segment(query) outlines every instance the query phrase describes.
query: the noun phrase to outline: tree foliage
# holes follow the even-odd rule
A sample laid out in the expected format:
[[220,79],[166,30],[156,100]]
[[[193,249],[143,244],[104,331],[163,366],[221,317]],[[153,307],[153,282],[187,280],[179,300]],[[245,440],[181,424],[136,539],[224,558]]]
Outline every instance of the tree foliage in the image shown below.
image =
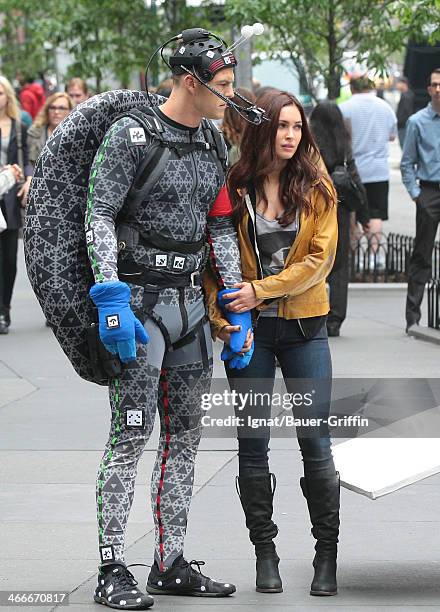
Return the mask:
[[113,74],[123,87],[127,86],[134,71],[143,71],[152,52],[163,42],[183,29],[196,26],[209,27],[212,13],[212,0],[207,0],[198,7],[187,6],[186,0],[164,0],[157,10],[144,0],[63,0],[56,2],[52,0],[0,0],[0,53],[3,74],[13,79],[19,71],[34,75],[54,69],[54,54],[51,49],[64,47],[74,59],[66,76],[79,75],[86,79],[94,78],[96,90],[100,90],[106,75]]
[[101,87],[104,75],[109,72],[115,75],[122,85],[126,86],[133,70],[144,68],[146,60],[157,40],[160,27],[159,18],[148,8],[143,0],[77,0],[64,0],[60,2],[50,2],[46,0],[0,0],[0,11],[4,16],[0,34],[2,38],[2,63],[4,72],[13,77],[18,70],[33,73],[53,68],[53,55],[44,49],[44,45],[54,48],[62,46],[75,58],[67,76],[80,75],[84,78],[94,78],[98,91]]
[[159,25],[157,16],[150,11],[142,0],[99,0],[64,0],[59,6],[56,12],[56,18],[60,28],[60,35],[57,42],[61,44],[64,40],[67,50],[75,60],[69,68],[69,75],[78,74],[94,75],[96,82],[96,89],[100,90],[105,73],[113,73],[124,87],[128,86],[133,71],[145,68],[146,60],[151,53],[158,36]]
[[46,0],[42,0],[38,3],[34,0],[0,0],[0,25],[2,72],[11,79],[15,77],[18,72],[29,74],[38,74],[47,63],[47,52],[44,45],[46,38]]
[[[323,77],[330,99],[338,98],[340,91],[340,80],[343,73],[346,52],[350,52],[357,61],[382,73],[386,71],[388,58],[395,50],[402,50],[409,38],[416,39],[424,35],[424,28],[439,22],[440,14],[440,0],[318,0],[231,0],[226,0],[227,15],[235,21],[245,23],[259,20],[269,27],[269,31],[262,42],[264,50],[271,56],[277,56],[281,50],[288,53],[298,73],[302,87],[315,98],[317,77]],[[429,35],[433,41],[440,35],[438,28]]]

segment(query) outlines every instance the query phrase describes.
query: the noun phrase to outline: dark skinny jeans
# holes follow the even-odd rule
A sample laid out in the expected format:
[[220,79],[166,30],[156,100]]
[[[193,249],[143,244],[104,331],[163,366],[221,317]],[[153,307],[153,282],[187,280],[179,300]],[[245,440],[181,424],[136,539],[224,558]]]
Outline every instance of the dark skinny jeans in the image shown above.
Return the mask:
[[17,262],[18,240],[19,229],[8,229],[0,234],[0,314],[5,314],[11,305],[12,294],[17,271]]
[[[312,406],[293,408],[293,416],[301,418],[318,418],[327,419],[330,409],[332,368],[326,328],[325,319],[317,334],[312,339],[306,340],[296,320],[288,320],[276,317],[260,317],[255,332],[255,350],[249,366],[241,370],[231,369],[225,366],[231,390],[243,393],[253,391],[267,394],[273,391],[277,357],[280,365],[288,394],[303,393],[315,389]],[[327,425],[322,425],[319,429],[315,427],[295,427],[302,456],[305,477],[318,478],[334,475],[335,471],[331,449],[331,443]],[[255,475],[269,472],[268,456],[270,436],[270,427],[262,427],[254,430],[238,427],[238,438],[239,476]],[[269,418],[271,414],[271,406],[266,402],[256,406],[247,404],[243,410],[236,410],[235,414],[247,422],[248,415],[261,418]],[[287,414],[291,412],[280,409],[276,413]]]

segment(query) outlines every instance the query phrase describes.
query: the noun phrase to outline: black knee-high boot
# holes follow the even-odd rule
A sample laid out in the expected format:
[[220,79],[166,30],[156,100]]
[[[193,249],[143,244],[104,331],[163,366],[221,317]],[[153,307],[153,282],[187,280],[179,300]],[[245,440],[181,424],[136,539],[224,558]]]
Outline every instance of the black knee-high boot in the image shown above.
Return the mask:
[[266,474],[242,477],[236,477],[236,487],[244,511],[250,538],[255,547],[256,561],[256,588],[257,592],[272,593],[282,592],[282,583],[278,568],[279,560],[273,540],[279,531],[276,525],[272,520],[273,506],[273,498],[276,486],[276,479],[274,474]]
[[336,571],[337,547],[339,532],[340,484],[339,473],[336,474],[328,477],[315,479],[309,478],[300,478],[300,485],[307,502],[312,525],[312,533],[317,541],[315,547],[316,553],[313,562],[315,572],[311,586],[310,595],[337,595]]

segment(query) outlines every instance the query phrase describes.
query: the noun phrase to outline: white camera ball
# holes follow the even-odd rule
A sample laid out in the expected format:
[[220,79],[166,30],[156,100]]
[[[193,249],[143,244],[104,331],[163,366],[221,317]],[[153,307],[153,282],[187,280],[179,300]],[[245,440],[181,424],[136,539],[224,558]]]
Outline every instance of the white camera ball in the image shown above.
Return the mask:
[[245,39],[252,37],[253,33],[254,35],[254,30],[253,26],[249,25],[244,25],[241,29],[241,34]]

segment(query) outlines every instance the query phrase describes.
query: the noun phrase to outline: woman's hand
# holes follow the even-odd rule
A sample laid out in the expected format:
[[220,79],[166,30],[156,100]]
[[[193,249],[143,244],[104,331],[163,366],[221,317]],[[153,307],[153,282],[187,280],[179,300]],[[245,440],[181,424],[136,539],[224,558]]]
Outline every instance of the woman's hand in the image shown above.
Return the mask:
[[13,173],[15,177],[16,182],[20,181],[23,177],[23,173],[19,165],[17,164],[13,164],[9,166],[7,166]]
[[18,192],[16,197],[21,198],[21,205],[24,209],[26,207],[27,203],[28,194],[32,177],[28,176],[30,177],[27,177],[25,182],[22,186],[20,190]]
[[23,172],[21,168],[18,164],[12,164],[11,167],[12,171],[13,171],[17,181],[22,180],[24,177]]
[[240,290],[223,296],[224,299],[231,299],[232,301],[225,305],[225,309],[235,313],[242,313],[253,309],[264,301],[256,297],[254,289],[251,283],[245,282],[234,284],[234,288],[239,288]]
[[10,172],[14,175],[15,182],[18,182],[23,176],[21,169],[17,164],[6,164],[8,165],[4,165],[1,169],[1,172]]
[[[230,342],[231,333],[236,331],[240,331],[240,326],[225,325],[218,334],[218,338],[225,342],[228,346]],[[246,340],[242,347],[241,354],[248,352],[250,350],[254,337],[252,331],[248,329],[248,332]]]

